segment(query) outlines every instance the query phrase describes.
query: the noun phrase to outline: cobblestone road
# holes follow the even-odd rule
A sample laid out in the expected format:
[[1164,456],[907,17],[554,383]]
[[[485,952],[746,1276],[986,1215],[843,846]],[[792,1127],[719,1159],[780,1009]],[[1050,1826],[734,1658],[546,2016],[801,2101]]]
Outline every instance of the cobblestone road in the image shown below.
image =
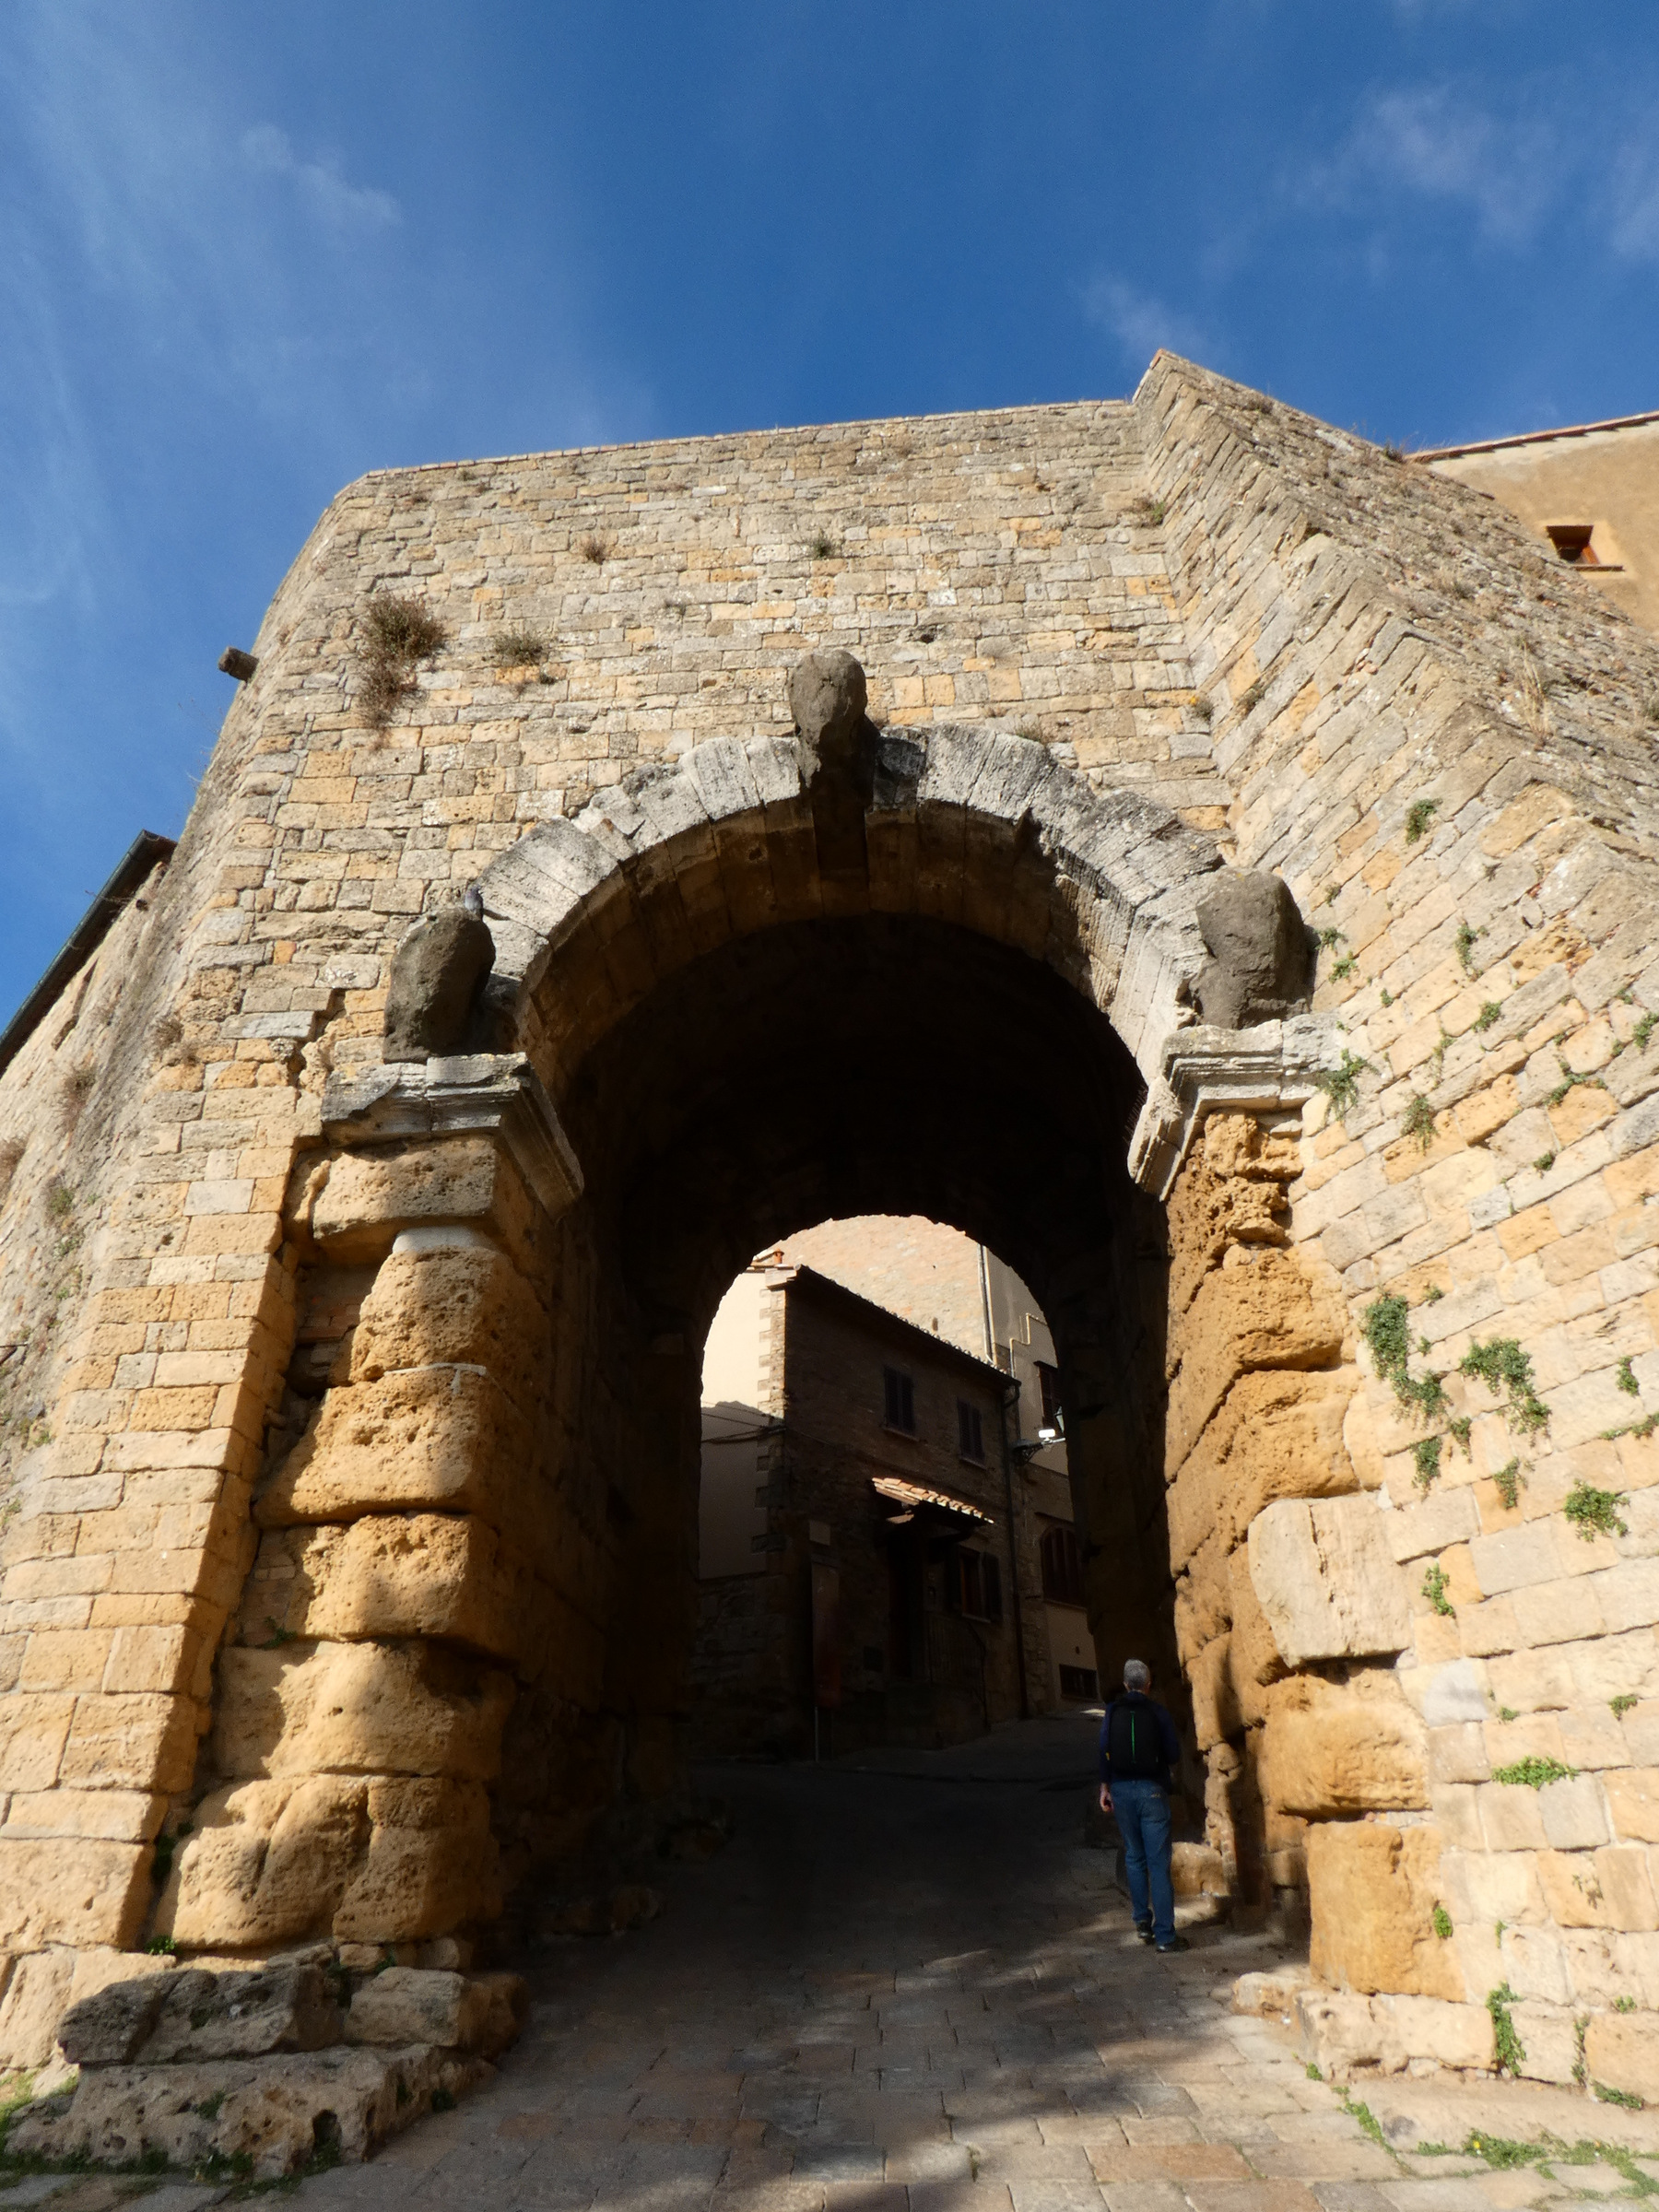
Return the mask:
[[[1283,2027],[1232,2016],[1226,2001],[1234,1975],[1278,1960],[1265,1940],[1209,1929],[1177,1960],[1141,1948],[1099,1854],[1078,1850],[1082,1787],[1032,1780],[973,1781],[958,1755],[958,1780],[805,1768],[709,1770],[704,1783],[734,1803],[735,1839],[714,1862],[670,1869],[664,1917],[628,1936],[570,1944],[535,1967],[530,2030],[486,2090],[414,2129],[367,2167],[340,2169],[300,2185],[302,2206],[445,2207],[729,2207],[737,2212],[1504,2212],[1556,2195],[1630,2194],[1630,2180],[1604,2163],[1562,2174],[1491,2171],[1477,2159],[1419,2159],[1371,2140],[1328,2087],[1309,2079]],[[1392,2140],[1412,2148],[1427,2131],[1461,2143],[1470,2125],[1503,2126],[1502,2089],[1474,2093],[1405,2082],[1367,2092]],[[1569,2137],[1601,2133],[1602,2107],[1518,2087],[1509,2133],[1571,2106]],[[1652,2115],[1612,2114],[1622,2141],[1659,2140]]]

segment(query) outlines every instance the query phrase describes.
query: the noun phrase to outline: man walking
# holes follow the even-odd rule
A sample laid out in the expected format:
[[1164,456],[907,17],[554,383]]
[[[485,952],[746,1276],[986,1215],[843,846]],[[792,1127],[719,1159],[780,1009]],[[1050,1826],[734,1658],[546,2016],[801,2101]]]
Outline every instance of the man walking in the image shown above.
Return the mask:
[[1167,1709],[1148,1696],[1153,1675],[1145,1662],[1130,1658],[1124,1667],[1124,1691],[1107,1709],[1100,1741],[1100,1807],[1115,1816],[1124,1839],[1132,1911],[1138,1936],[1164,1954],[1190,1947],[1174,1928],[1171,1873],[1171,1819],[1169,1798],[1172,1771],[1180,1758],[1180,1741]]

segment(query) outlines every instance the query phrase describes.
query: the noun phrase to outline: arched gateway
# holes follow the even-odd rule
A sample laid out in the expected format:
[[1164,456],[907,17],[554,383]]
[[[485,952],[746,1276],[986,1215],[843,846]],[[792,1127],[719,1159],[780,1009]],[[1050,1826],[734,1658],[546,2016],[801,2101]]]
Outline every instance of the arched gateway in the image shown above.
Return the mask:
[[[521,839],[481,876],[482,924],[456,909],[407,939],[391,991],[391,1059],[324,1090],[321,1148],[300,1157],[289,1190],[302,1311],[359,1312],[305,1428],[255,1497],[260,1547],[219,1671],[207,1795],[158,1913],[181,1943],[268,1947],[322,1932],[345,1940],[418,1942],[489,1921],[504,1892],[572,1861],[594,1838],[673,1817],[694,1608],[699,1354],[715,1302],[735,1267],[765,1241],[833,1214],[917,1210],[963,1223],[1015,1257],[1053,1318],[1090,1512],[1096,1606],[1110,1660],[1149,1647],[1176,1673],[1158,1406],[1182,1340],[1167,1332],[1162,1194],[1206,1112],[1223,1103],[1250,1205],[1179,1254],[1184,1300],[1229,1254],[1295,1275],[1275,1212],[1274,1140],[1309,1096],[1326,1026],[1308,1018],[1231,1031],[1195,1026],[1192,997],[1270,989],[1274,959],[1305,992],[1304,946],[1211,959],[1197,919],[1220,856],[1163,807],[1091,789],[1037,744],[978,727],[875,728],[856,662],[822,654],[795,672],[796,737],[710,741]],[[450,982],[487,924],[495,957],[470,996]],[[1218,1398],[1232,1378],[1218,1358],[1195,1388]],[[1283,895],[1266,879],[1268,933]]]
[[[1131,401],[397,472],[341,494],[272,603],[188,827],[46,1008],[8,1030],[0,1094],[0,1459],[18,1477],[0,1591],[0,2059],[46,2060],[65,2006],[148,1964],[394,1944],[433,1973],[540,1887],[682,1818],[701,1342],[724,1285],[768,1242],[821,1218],[912,1210],[969,1230],[1019,1270],[1053,1324],[1100,1666],[1141,1650],[1180,1688],[1189,1801],[1236,1906],[1312,1923],[1305,2026],[1323,2061],[1492,2063],[1495,1992],[1541,2076],[1659,2097],[1659,1714],[1656,907],[1653,641],[1488,500],[1163,355]],[[385,660],[387,595],[435,656]]]

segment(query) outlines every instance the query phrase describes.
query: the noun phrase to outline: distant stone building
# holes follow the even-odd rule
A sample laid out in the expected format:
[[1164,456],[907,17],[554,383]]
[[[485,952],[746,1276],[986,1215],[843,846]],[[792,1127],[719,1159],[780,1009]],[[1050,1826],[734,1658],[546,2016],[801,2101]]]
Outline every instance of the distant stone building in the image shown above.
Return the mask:
[[936,1747],[1049,1707],[1052,1671],[1040,1577],[1040,1534],[1011,1447],[1012,1390],[996,1368],[809,1268],[760,1262],[737,1277],[719,1307],[705,1347],[700,1533],[700,1612],[693,1661],[695,1736],[702,1749],[799,1756],[893,1742]]
[[1600,422],[1533,432],[1414,453],[1412,460],[1492,497],[1550,543],[1557,554],[1651,630],[1659,631],[1659,411]]
[[924,1218],[879,1217],[825,1222],[784,1240],[778,1250],[791,1263],[804,1263],[1002,1370],[1018,1386],[1011,1429],[1024,1508],[1035,1520],[1041,1600],[1045,1609],[1050,1675],[1048,1698],[1057,1703],[1088,1703],[1099,1695],[1098,1665],[1087,1612],[1084,1575],[1086,1535],[1075,1526],[1075,1503],[1066,1453],[1057,1359],[1052,1335],[1030,1289],[1003,1260],[957,1229]]

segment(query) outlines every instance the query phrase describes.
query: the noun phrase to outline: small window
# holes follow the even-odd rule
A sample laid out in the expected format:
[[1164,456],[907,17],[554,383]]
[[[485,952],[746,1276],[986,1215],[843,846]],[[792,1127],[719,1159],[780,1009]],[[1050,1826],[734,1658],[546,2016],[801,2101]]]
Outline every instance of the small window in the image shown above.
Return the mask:
[[1095,1670],[1062,1665],[1058,1670],[1061,1695],[1064,1699],[1088,1702],[1097,1701],[1099,1694],[1098,1676]]
[[1061,1405],[1058,1369],[1048,1363],[1040,1361],[1036,1363],[1041,1400],[1041,1426],[1064,1434],[1064,1418]]
[[888,1429],[913,1435],[915,1430],[913,1380],[907,1372],[888,1367],[884,1369],[884,1421]]
[[957,1552],[956,1594],[961,1614],[992,1622],[1001,1622],[1002,1611],[1000,1563],[993,1554],[963,1547]]
[[1043,1596],[1050,1601],[1078,1606],[1085,1605],[1083,1564],[1080,1547],[1074,1528],[1065,1525],[1052,1525],[1043,1535],[1039,1545]]
[[959,1455],[964,1459],[981,1464],[984,1462],[981,1409],[959,1398],[957,1402]]
[[1560,559],[1571,565],[1601,566],[1593,544],[1594,524],[1582,524],[1547,525],[1547,532]]

